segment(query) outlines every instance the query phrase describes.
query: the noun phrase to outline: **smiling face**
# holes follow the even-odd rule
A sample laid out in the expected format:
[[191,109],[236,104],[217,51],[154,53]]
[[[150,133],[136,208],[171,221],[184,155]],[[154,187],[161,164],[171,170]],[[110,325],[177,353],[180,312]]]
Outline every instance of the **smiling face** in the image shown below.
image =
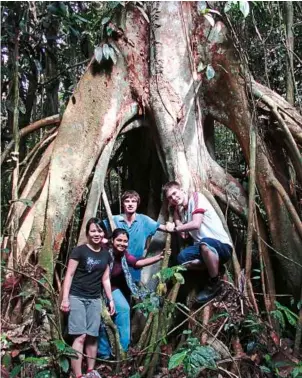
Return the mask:
[[112,244],[113,242],[113,247],[115,251],[121,254],[125,252],[128,246],[128,238],[126,234],[122,233],[121,233],[113,239]]
[[104,231],[97,225],[93,223],[91,223],[88,232],[87,237],[88,243],[96,247],[100,246],[105,235]]
[[175,206],[185,206],[186,204],[186,198],[185,194],[182,189],[176,187],[172,187],[168,189],[166,193],[166,197],[169,202],[170,205]]
[[136,211],[138,206],[138,202],[137,198],[133,196],[134,197],[129,197],[124,200],[123,202],[123,206],[125,214],[134,214]]

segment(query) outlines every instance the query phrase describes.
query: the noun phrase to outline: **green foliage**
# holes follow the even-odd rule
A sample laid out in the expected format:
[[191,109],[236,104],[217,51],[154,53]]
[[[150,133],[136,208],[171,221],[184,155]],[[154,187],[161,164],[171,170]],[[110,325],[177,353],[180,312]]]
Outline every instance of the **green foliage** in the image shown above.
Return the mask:
[[[197,338],[189,336],[184,346],[182,347],[175,353],[170,357],[168,365],[168,369],[170,370],[177,367],[182,365],[186,374],[187,374],[188,378],[192,378],[197,377],[201,368],[216,369],[216,361],[221,358],[220,354],[213,348],[209,346],[201,346],[199,341]],[[186,331],[185,334],[190,334],[190,331]]]
[[59,376],[52,370],[44,370],[40,372],[39,372],[36,374],[35,374],[34,378],[56,378]]
[[61,369],[64,373],[67,373],[69,369],[69,361],[66,357],[62,356],[59,359],[59,365]]
[[298,316],[294,313],[287,307],[282,305],[277,301],[275,301],[276,309],[276,310],[271,311],[271,315],[278,321],[282,330],[285,330],[286,326],[286,320],[290,325],[295,327],[298,319]]
[[18,376],[22,369],[22,365],[18,365],[14,367],[10,373],[10,378],[13,378]]
[[244,17],[245,18],[247,17],[250,11],[249,2],[246,0],[237,1],[235,0],[230,0],[232,1],[227,1],[224,7],[224,12],[226,13],[230,11],[238,8]]
[[302,362],[300,362],[293,370],[291,374],[292,376],[292,378],[301,378],[302,376]]
[[[162,269],[152,277],[158,279],[159,281],[158,285],[160,286],[171,280],[173,283],[177,283],[184,284],[184,276],[179,272],[187,270],[185,267],[178,265],[180,266],[169,267]],[[143,302],[136,304],[134,308],[141,310],[145,316],[152,312],[158,312],[160,307],[162,307],[164,302],[164,298],[158,295],[154,291],[144,298]],[[170,304],[169,312],[173,312],[175,304]]]
[[141,311],[142,311],[145,316],[148,316],[149,313],[154,312],[158,312],[161,304],[161,298],[153,292],[152,293],[145,298],[144,298],[143,302],[136,304],[133,308],[137,309]]
[[6,354],[8,353],[4,354],[1,360],[2,365],[6,368],[9,368],[11,364],[11,358],[10,354]]
[[264,373],[270,374],[277,378],[282,377],[284,377],[284,373],[281,374],[280,369],[283,368],[290,367],[294,367],[289,376],[287,377],[291,378],[296,378],[301,377],[302,369],[302,363],[295,364],[292,362],[287,360],[285,361],[274,361],[270,355],[266,354],[264,357],[264,364],[260,366],[261,371]]
[[259,321],[259,320],[256,316],[252,314],[248,314],[246,318],[244,320],[242,324],[242,328],[248,330],[249,333],[254,334],[259,334],[263,332],[264,327],[263,323]]
[[[70,369],[70,365],[69,358],[76,359],[77,357],[77,352],[72,348],[66,344],[63,340],[57,339],[58,340],[53,340],[48,343],[42,344],[38,346],[39,349],[44,351],[46,355],[40,357],[30,356],[26,357],[22,354],[19,355],[19,361],[14,367],[11,372],[11,377],[17,377],[21,373],[26,372],[30,367],[30,370],[35,371],[34,377],[47,378],[45,377],[52,378],[61,377],[63,373],[67,373]],[[11,363],[7,359],[7,363]]]
[[39,312],[43,311],[41,310],[47,310],[45,311],[52,309],[52,304],[49,300],[41,298],[37,298],[35,305],[35,309]]
[[169,267],[165,268],[161,270],[152,277],[154,278],[158,278],[160,283],[164,283],[170,280],[172,280],[174,282],[178,282],[182,284],[184,283],[184,279],[181,273],[178,272],[185,271],[186,271],[186,268],[180,265],[179,266]]

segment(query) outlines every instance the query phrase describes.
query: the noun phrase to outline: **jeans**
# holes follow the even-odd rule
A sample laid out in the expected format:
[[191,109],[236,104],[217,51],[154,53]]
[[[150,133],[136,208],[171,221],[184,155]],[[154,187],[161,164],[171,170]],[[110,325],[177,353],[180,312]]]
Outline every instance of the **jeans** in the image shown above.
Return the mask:
[[198,259],[203,263],[204,263],[201,253],[200,248],[202,244],[207,246],[211,251],[219,256],[219,260],[220,264],[224,264],[231,258],[232,252],[232,248],[230,245],[222,243],[218,240],[210,238],[204,238],[199,242],[182,250],[177,257],[178,264],[184,264],[193,260]]
[[[130,307],[128,302],[125,298],[121,290],[117,289],[112,292],[115,306],[116,313],[113,317],[113,320],[118,330],[120,339],[120,343],[122,347],[125,352],[127,351],[130,343]],[[112,354],[110,345],[104,324],[102,323],[100,329],[98,341],[98,355],[101,357],[108,357]]]

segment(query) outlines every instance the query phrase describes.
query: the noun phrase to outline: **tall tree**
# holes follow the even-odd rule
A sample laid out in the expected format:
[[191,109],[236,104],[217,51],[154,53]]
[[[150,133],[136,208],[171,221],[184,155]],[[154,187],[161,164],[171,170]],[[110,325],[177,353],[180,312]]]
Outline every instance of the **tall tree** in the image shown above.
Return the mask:
[[[142,141],[142,136],[137,140],[136,128],[148,127],[148,139],[144,144],[154,146],[150,159],[150,180],[147,186],[160,198],[160,186],[167,180],[176,179],[186,188],[202,190],[224,220],[223,214],[218,204],[250,224],[250,233],[258,247],[266,270],[262,278],[267,286],[268,296],[273,302],[275,291],[274,276],[278,275],[278,284],[298,298],[301,285],[301,250],[302,230],[297,199],[301,197],[302,168],[300,151],[302,143],[302,118],[295,108],[275,92],[255,81],[249,69],[246,57],[240,46],[235,43],[226,26],[230,22],[203,2],[152,2],[146,4],[129,2],[125,5],[116,5],[115,10],[101,20],[102,41],[95,50],[95,54],[75,88],[66,108],[57,135],[51,140],[19,194],[20,198],[33,202],[31,207],[25,202],[18,202],[11,210],[7,225],[10,232],[10,216],[18,217],[20,224],[18,235],[18,256],[9,255],[7,269],[13,269],[14,257],[22,270],[30,265],[32,270],[46,281],[46,296],[60,269],[60,255],[67,231],[72,233],[73,217],[79,210],[79,204],[84,205],[77,232],[80,241],[86,220],[98,211],[109,163],[128,155],[115,144],[119,135],[125,134],[129,148]],[[252,186],[256,185],[256,210],[252,202],[248,205],[249,194],[239,180],[219,165],[209,139],[213,126],[226,128],[236,139],[246,165],[250,168]],[[289,167],[285,163],[289,158],[297,179],[294,189],[289,184]],[[166,218],[166,210],[158,204],[150,209],[161,219]],[[19,301],[12,301],[4,308],[8,318],[13,314]],[[234,277],[237,284],[240,274],[240,266],[234,253]],[[136,182],[135,176],[124,170],[124,182]],[[162,234],[157,240],[157,249],[165,246]],[[146,166],[145,157],[135,164],[140,169]],[[47,324],[42,322],[41,335],[47,335]],[[248,10],[240,5],[242,12],[246,17]],[[235,218],[229,217],[230,230]],[[24,333],[31,329],[25,326]]]

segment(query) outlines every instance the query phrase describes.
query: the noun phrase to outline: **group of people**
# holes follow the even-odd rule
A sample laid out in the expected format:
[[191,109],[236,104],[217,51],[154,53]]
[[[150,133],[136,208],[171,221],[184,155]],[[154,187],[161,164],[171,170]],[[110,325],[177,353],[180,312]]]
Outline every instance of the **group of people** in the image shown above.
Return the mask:
[[87,243],[74,248],[70,256],[64,282],[61,310],[69,313],[68,324],[68,333],[74,337],[72,346],[78,353],[78,358],[71,361],[72,372],[76,378],[84,377],[82,370],[82,359],[84,348],[87,359],[87,373],[85,377],[100,377],[99,373],[94,369],[96,356],[108,360],[112,354],[105,328],[101,321],[101,295],[106,296],[110,314],[113,318],[118,330],[122,349],[127,352],[130,342],[130,307],[129,303],[131,295],[139,297],[141,293],[138,284],[140,280],[140,269],[160,261],[164,257],[162,253],[152,257],[143,258],[144,251],[147,239],[158,230],[171,233],[179,233],[183,238],[189,233],[194,241],[193,245],[185,248],[178,254],[178,263],[183,264],[189,269],[207,269],[209,277],[209,283],[196,297],[197,303],[204,303],[212,298],[219,292],[221,285],[219,278],[219,267],[230,259],[232,251],[232,243],[218,215],[211,204],[203,194],[198,192],[187,194],[175,180],[164,185],[163,192],[170,205],[174,207],[174,221],[161,224],[142,214],[136,212],[140,202],[140,195],[134,191],[126,191],[121,198],[124,213],[113,217],[114,222],[117,228],[113,231],[110,240],[105,237],[110,227],[108,220],[104,222],[97,218],[91,218],[86,225],[86,231]]

